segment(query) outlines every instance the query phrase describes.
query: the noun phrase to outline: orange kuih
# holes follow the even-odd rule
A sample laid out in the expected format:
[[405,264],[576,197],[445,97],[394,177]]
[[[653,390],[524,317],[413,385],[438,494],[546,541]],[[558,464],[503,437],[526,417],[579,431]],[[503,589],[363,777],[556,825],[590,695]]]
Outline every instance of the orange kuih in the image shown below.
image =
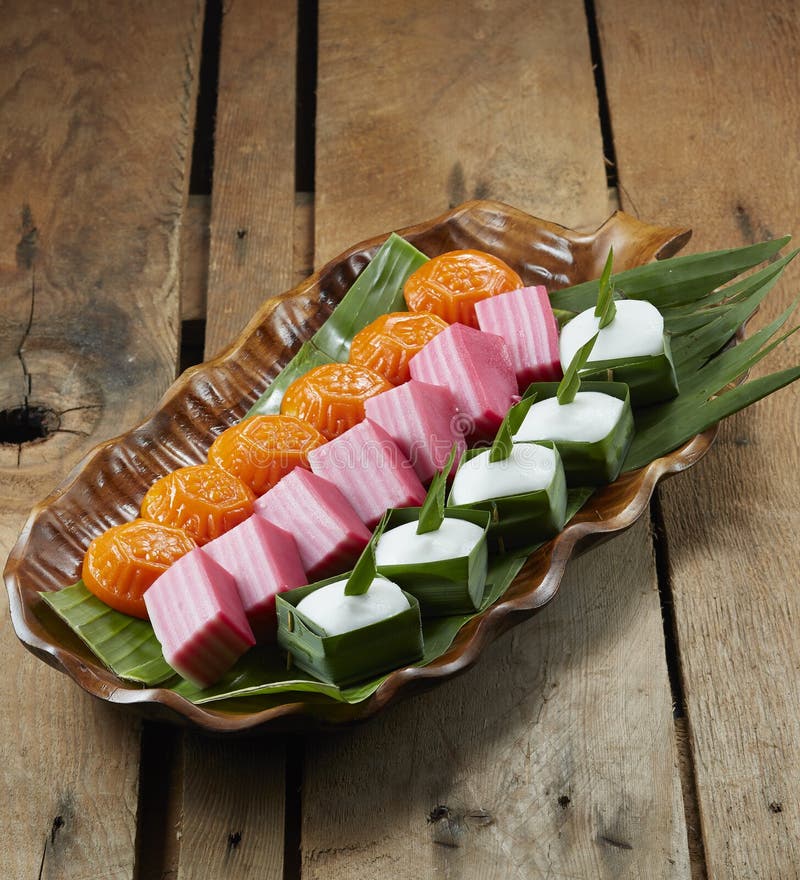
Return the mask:
[[257,496],[264,494],[284,476],[297,466],[308,468],[307,452],[327,442],[325,437],[310,424],[294,417],[283,415],[258,415],[244,420],[226,430],[216,438],[209,451],[208,458],[209,463],[225,470],[241,479]]
[[200,545],[207,543],[240,523],[252,514],[255,496],[251,489],[237,477],[218,467],[207,464],[181,468],[157,480],[146,493],[142,503],[141,516],[145,519],[183,529]]
[[148,617],[143,597],[144,593],[171,564],[197,546],[194,540],[182,530],[160,524],[139,519],[109,528],[91,542],[83,561],[82,578],[87,588],[104,603],[117,611],[143,619]]
[[521,289],[524,285],[519,275],[501,260],[489,254],[474,250],[459,250],[445,253],[429,260],[410,275],[404,287],[404,296],[409,309],[414,312],[428,312],[439,316],[449,324],[460,323],[477,329],[478,325],[474,307],[476,302],[495,295]]
[[378,373],[395,386],[408,382],[410,377],[408,364],[411,358],[421,350],[427,342],[448,326],[446,322],[435,315],[424,312],[394,312],[379,317],[356,334],[352,341],[349,358],[350,363],[366,366]]
[[350,364],[333,363],[314,368],[290,384],[281,402],[281,413],[299,418],[309,423],[330,441],[365,419],[364,404],[367,399],[394,387],[383,377],[367,367]]

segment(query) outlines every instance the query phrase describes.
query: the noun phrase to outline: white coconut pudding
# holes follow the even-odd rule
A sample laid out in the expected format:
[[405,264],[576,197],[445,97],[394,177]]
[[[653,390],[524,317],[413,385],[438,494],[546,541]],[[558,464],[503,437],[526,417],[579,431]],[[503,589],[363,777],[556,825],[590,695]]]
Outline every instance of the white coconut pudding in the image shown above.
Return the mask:
[[616,316],[605,328],[599,330],[600,318],[596,317],[594,306],[580,313],[563,327],[559,342],[559,351],[562,368],[566,369],[579,349],[597,333],[597,338],[587,363],[635,357],[657,355],[664,353],[664,323],[662,315],[655,306],[645,300],[620,300],[615,302]]
[[514,442],[545,440],[593,443],[601,440],[610,434],[622,416],[624,403],[621,399],[599,392],[578,392],[571,403],[562,404],[554,397],[535,402],[530,408],[513,438]]
[[307,595],[297,604],[296,609],[330,636],[338,635],[365,627],[408,610],[409,602],[398,585],[377,575],[366,592],[358,595],[344,595],[347,578],[328,584]]
[[537,444],[522,443],[514,445],[508,458],[494,462],[490,461],[490,449],[486,450],[463,462],[455,476],[450,496],[449,503],[453,505],[469,504],[481,501],[527,493],[546,489],[552,482],[556,473],[557,461],[554,450]]
[[484,529],[474,523],[446,516],[438,530],[417,534],[418,521],[403,524],[387,531],[380,537],[375,550],[377,567],[415,564],[462,558],[468,556],[483,537]]

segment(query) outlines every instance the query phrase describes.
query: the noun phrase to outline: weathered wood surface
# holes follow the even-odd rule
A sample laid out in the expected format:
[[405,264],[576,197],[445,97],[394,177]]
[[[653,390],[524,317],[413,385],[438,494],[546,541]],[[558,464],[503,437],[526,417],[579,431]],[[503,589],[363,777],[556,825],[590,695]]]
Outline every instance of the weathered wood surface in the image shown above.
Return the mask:
[[[607,190],[583,7],[578,3],[459,2],[375,4],[320,2],[320,52],[318,82],[316,200],[316,262],[327,260],[350,244],[379,232],[430,218],[470,198],[493,197],[567,224],[598,224],[605,216]],[[580,66],[568,61],[579,56]]]
[[[303,778],[302,877],[399,877],[685,877],[690,873],[652,546],[645,523],[638,528],[575,566],[554,606],[492,647],[473,672],[344,736],[308,740]],[[451,204],[474,195],[503,198],[533,213],[586,225],[605,214],[607,199],[600,133],[583,3],[503,4],[501,16],[490,4],[465,5],[410,3],[365,13],[363,3],[321,3],[317,122],[316,233],[317,263],[361,236],[441,213]]]
[[[172,379],[177,358],[179,226],[186,196],[203,8],[189,0],[168,5],[152,3],[121,7],[28,3],[5,10],[0,47],[0,138],[2,145],[0,176],[0,410],[28,405],[49,408],[55,433],[38,444],[0,446],[0,558],[6,556],[33,501],[45,496],[89,447],[145,415]],[[0,842],[0,873],[3,877],[78,878],[130,878],[134,870],[140,725],[134,717],[90,699],[66,679],[26,653],[5,624],[0,635],[0,799],[4,833]]]
[[[689,479],[670,482],[662,494],[678,639],[709,877],[732,878],[791,878],[800,870],[800,717],[800,650],[797,635],[800,601],[797,594],[800,467],[797,427],[800,422],[800,389],[793,386],[724,424],[716,447]],[[800,114],[796,103],[800,81],[800,11],[794,2],[699,4],[603,0],[597,4],[623,207],[667,223],[687,223],[696,228],[692,248],[702,250],[798,232]],[[800,267],[794,263],[752,326],[760,327],[795,300],[800,280]],[[757,372],[784,368],[800,360],[800,344],[795,336]]]
[[[294,118],[297,15],[294,1],[264,4],[256,0],[236,0],[223,15],[210,229],[210,252],[207,295],[206,356],[210,357],[231,341],[265,298],[291,287],[294,275],[295,244]],[[285,743],[283,737],[222,743],[188,732],[184,736],[178,877],[275,878],[283,878],[285,763]]]

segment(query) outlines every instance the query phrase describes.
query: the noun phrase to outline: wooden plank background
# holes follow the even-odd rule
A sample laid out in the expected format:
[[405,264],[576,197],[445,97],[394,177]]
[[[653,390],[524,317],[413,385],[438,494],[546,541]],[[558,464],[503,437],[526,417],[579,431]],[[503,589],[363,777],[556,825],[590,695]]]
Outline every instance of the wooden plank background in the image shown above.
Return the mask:
[[[283,290],[354,241],[440,213],[467,198],[489,196],[570,225],[593,227],[609,213],[608,164],[623,208],[648,220],[696,226],[692,248],[700,251],[798,230],[797,4],[769,0],[755,17],[744,1],[663,9],[652,0],[571,0],[400,2],[186,2],[90,12],[82,5],[13,4],[0,43],[0,123],[4,161],[0,169],[0,409],[34,403],[59,411],[61,430],[36,446],[0,445],[0,547],[10,548],[32,498],[44,495],[87,448],[147,413],[175,373],[181,318],[204,321],[207,357],[231,340],[265,296]],[[471,672],[350,732],[225,742],[146,723],[90,699],[21,649],[7,626],[0,636],[5,675],[0,681],[0,800],[7,833],[0,842],[2,876],[79,877],[396,878],[791,877],[800,862],[797,816],[799,655],[794,636],[798,470],[797,444],[786,448],[798,422],[798,393],[792,389],[730,421],[706,462],[662,489],[652,525],[647,520],[571,566],[557,602],[492,646]],[[203,19],[205,63],[219,51],[219,77],[200,97],[215,104],[212,190],[187,196]],[[789,304],[800,270],[794,268],[759,323]],[[798,344],[792,341],[769,368],[798,361]],[[669,610],[665,644],[661,600]]]
[[[3,68],[0,125],[2,143],[0,229],[0,301],[3,313],[0,354],[0,410],[27,404],[51,408],[60,429],[42,444],[25,446],[0,445],[0,555],[6,556],[34,498],[44,497],[91,446],[144,417],[174,377],[178,345],[178,241],[188,183],[203,7],[194,0],[182,0],[168,6],[154,1],[119,7],[29,2],[4,11],[0,53]],[[11,878],[129,878],[134,873],[140,726],[134,717],[93,700],[22,649],[7,624],[0,635],[0,800],[5,831],[0,840],[0,875]]]

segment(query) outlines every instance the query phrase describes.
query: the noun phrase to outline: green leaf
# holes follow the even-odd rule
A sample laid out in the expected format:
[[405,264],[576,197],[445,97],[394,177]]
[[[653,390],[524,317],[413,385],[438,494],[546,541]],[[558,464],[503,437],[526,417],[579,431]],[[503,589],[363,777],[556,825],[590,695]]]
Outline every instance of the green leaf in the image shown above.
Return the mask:
[[380,247],[320,329],[300,349],[275,380],[252,406],[247,415],[279,413],[283,396],[290,383],[313,368],[327,363],[347,361],[353,336],[361,329],[381,315],[391,311],[406,310],[406,305],[403,296],[403,287],[410,274],[429,259],[405,240],[393,233]]
[[769,341],[787,321],[794,306],[769,325],[738,345],[723,352],[709,361],[693,375],[682,381],[681,392],[678,397],[668,402],[636,412],[636,433],[622,470],[629,471],[641,467],[673,450],[720,420],[788,384],[800,376],[800,366],[753,380],[721,393],[728,385],[760,361],[797,329],[793,329],[773,342]]
[[55,592],[40,592],[43,600],[92,650],[102,662],[121,678],[149,686],[157,685],[176,674],[165,661],[158,641],[149,622],[123,614],[110,608],[87,589],[83,581],[72,586]]
[[370,540],[362,552],[347,580],[344,591],[347,596],[361,595],[367,592],[377,574],[375,555],[375,545],[383,530],[386,520],[386,513],[374,532]]
[[613,261],[613,248],[610,248],[604,268],[599,281],[599,285],[597,301],[595,311],[595,317],[599,318],[599,329],[602,329],[610,324],[614,319],[616,315],[616,307],[614,299],[614,288],[611,282],[611,273]]
[[287,389],[292,382],[312,369],[332,362],[331,358],[317,349],[312,342],[306,342],[273,382],[254,404],[248,412],[246,417],[258,415],[279,413],[282,399]]
[[356,333],[380,316],[387,313],[407,309],[403,294],[403,288],[407,279],[415,270],[428,261],[428,257],[393,232],[377,251],[325,323],[311,338],[314,345],[334,361],[344,362],[348,359],[351,342]]
[[489,460],[491,463],[507,460],[511,454],[513,447],[513,431],[510,418],[511,414],[511,409],[506,414],[495,437],[489,452]]
[[552,310],[560,329],[567,323],[575,317],[577,313],[576,312],[560,309],[553,308]]
[[435,474],[431,481],[425,500],[420,510],[416,534],[422,534],[438,530],[441,526],[444,519],[445,496],[446,484],[457,454],[457,446],[454,444],[443,468]]
[[[629,299],[646,299],[662,310],[668,307],[696,302],[744,271],[772,258],[791,238],[787,237],[740,248],[700,254],[685,255],[651,263],[620,272],[614,277]],[[595,306],[600,281],[596,279],[558,291],[550,294],[551,305],[556,308],[579,312]]]
[[560,405],[568,404],[573,402],[581,384],[580,371],[586,364],[596,342],[599,332],[587,341],[574,355],[559,384],[556,396]]
[[782,270],[796,255],[796,251],[783,259],[777,272],[770,266],[731,287],[730,304],[708,311],[708,321],[684,334],[674,336],[672,340],[672,355],[679,381],[682,386],[685,378],[693,376],[697,369],[731,340],[740,326],[746,323],[774,286]]

